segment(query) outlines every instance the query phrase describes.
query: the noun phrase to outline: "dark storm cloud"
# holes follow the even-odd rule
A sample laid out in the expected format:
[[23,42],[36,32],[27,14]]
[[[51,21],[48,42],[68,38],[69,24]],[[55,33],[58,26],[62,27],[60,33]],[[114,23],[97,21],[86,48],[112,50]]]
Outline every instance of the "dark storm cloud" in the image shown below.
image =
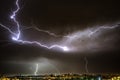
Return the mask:
[[[84,57],[87,56],[89,62],[88,64],[88,68],[90,72],[101,73],[116,72],[116,73],[120,72],[119,69],[120,65],[117,63],[120,59],[119,58],[120,54],[119,53],[120,44],[119,33],[120,35],[119,30],[118,28],[114,30],[100,36],[101,37],[96,39],[101,45],[105,45],[104,49],[106,49],[111,46],[110,44],[112,44],[112,49],[111,50],[95,52],[92,53],[88,51],[87,52],[77,53],[65,53],[61,52],[61,50],[56,51],[52,51],[41,47],[39,47],[36,45],[30,45],[24,44],[20,45],[19,43],[15,42],[14,42],[10,39],[11,35],[8,31],[0,27],[0,67],[1,65],[0,73],[34,73],[34,68],[32,71],[27,68],[36,62],[40,63],[44,62],[44,60],[40,60],[45,57],[45,62],[47,59],[49,63],[49,60],[53,65],[57,67],[59,71],[63,73],[70,72],[74,72],[81,73],[85,72],[85,64]],[[101,1],[101,0],[93,1],[95,0],[90,1],[84,0],[34,0],[36,1],[30,0],[24,0],[26,1],[21,0],[20,4],[22,8],[19,12],[17,16],[17,18],[22,26],[28,26],[28,27],[32,25],[31,21],[37,26],[41,29],[48,30],[56,33],[62,35],[76,31],[84,29],[86,29],[86,27],[90,27],[90,28],[95,25],[98,25],[111,24],[115,22],[120,20],[120,12],[119,8],[120,6],[118,1],[112,0]],[[14,1],[16,0],[2,0],[0,4],[0,22],[7,25],[11,25],[10,26],[14,25],[12,21],[10,21],[9,16],[14,9],[13,9]],[[37,33],[32,29],[30,29],[34,31],[27,30],[23,31],[25,33],[21,35],[26,39],[23,35],[27,36],[27,39],[38,39],[44,42],[44,41],[51,40],[49,41],[54,41],[57,39],[51,39],[49,36],[42,33]],[[107,38],[113,39],[110,41],[111,40],[106,41],[107,45],[107,47],[102,40],[102,39]],[[10,70],[13,69],[16,68],[15,70]],[[40,34],[40,37],[39,35],[35,34]]]
[[[88,25],[92,24],[101,23],[112,22],[118,20],[120,18],[119,15],[120,11],[119,10],[119,3],[116,1],[110,0],[104,1],[96,0],[98,1],[91,0],[93,1],[73,0],[54,0],[40,0],[42,1],[37,0],[35,1],[29,1],[26,4],[27,7],[24,8],[21,15],[22,16],[21,20],[26,22],[26,18],[28,22],[29,25],[30,21],[29,17],[30,18],[34,19],[35,23],[39,25],[44,25],[43,29],[46,26],[51,26],[53,27],[63,25],[61,26],[68,25]],[[22,15],[23,14],[25,15]]]

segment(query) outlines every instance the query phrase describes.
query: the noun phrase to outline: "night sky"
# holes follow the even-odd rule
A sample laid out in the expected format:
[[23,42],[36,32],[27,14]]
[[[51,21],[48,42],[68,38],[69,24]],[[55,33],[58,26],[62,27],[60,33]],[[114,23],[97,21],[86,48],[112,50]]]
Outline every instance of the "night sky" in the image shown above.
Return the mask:
[[[38,74],[63,73],[86,73],[86,66],[85,56],[87,59],[88,63],[87,68],[88,66],[89,73],[120,73],[120,37],[120,5],[118,1],[112,0],[76,0],[19,0],[20,9],[16,16],[16,18],[19,22],[21,31],[21,34],[20,39],[25,40],[34,41],[32,40],[38,41],[43,44],[49,46],[53,45],[54,44],[63,45],[67,45],[71,51],[65,52],[58,48],[51,49],[47,49],[43,47],[41,47],[35,44],[23,44],[12,40],[11,38],[12,34],[7,30],[4,28],[0,26],[0,74],[34,74],[36,66],[36,64],[39,64]],[[15,0],[1,0],[0,3],[0,24],[2,24],[10,28],[13,32],[17,32],[16,28],[16,24],[10,19],[10,15],[12,15],[12,12],[16,9]],[[115,28],[111,29],[101,29],[91,36],[89,38],[88,36],[90,32],[88,31],[94,31],[103,26],[108,27],[115,26]],[[48,34],[48,32],[54,33],[57,37],[53,35]],[[68,38],[64,36],[69,36],[73,38]],[[38,30],[40,31],[36,30],[36,26]]]

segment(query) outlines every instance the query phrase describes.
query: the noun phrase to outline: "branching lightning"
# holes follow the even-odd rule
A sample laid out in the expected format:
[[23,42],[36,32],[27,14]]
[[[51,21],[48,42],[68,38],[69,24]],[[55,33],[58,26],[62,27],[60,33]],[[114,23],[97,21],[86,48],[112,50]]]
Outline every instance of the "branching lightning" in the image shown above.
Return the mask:
[[14,12],[13,10],[13,14],[9,17],[16,23],[17,27],[17,31],[19,32],[16,33],[16,37],[12,37],[13,40],[19,40],[21,32],[20,31],[20,27],[19,23],[16,19],[15,16],[16,18],[16,14],[20,9],[18,2],[18,0],[16,0],[16,4],[17,8]]
[[69,51],[69,48],[64,46],[56,45],[48,46],[44,45],[39,42],[35,41],[28,41],[20,40],[16,40],[16,37],[14,40],[18,42],[29,44],[36,44],[42,47],[49,49],[55,48],[59,48],[63,50],[64,51]]
[[42,32],[46,33],[51,36],[56,37],[63,37],[60,35],[56,35],[56,34],[46,30],[39,29],[38,27],[34,26],[33,27],[29,27],[25,29],[31,29],[32,28],[40,32]]
[[28,27],[22,30],[32,29],[31,28],[36,30],[37,31],[42,32],[54,37],[59,38],[63,38],[61,37],[66,38],[70,38],[70,36],[68,36],[58,35],[52,32],[45,30],[39,28],[35,26],[30,26],[32,27]]
[[110,27],[108,26],[102,26],[97,28],[89,33],[89,37],[90,37],[96,33],[101,30],[108,29],[113,29],[119,27],[118,25],[115,25]]
[[[36,41],[27,41],[20,39],[21,34],[19,22],[16,20],[16,15],[17,13],[20,9],[19,3],[18,5],[19,0],[16,0],[16,4],[17,8],[14,12],[13,10],[13,14],[9,17],[16,23],[17,31],[17,33],[14,32],[9,28],[1,24],[0,25],[6,29],[12,34],[13,34],[12,39],[14,41],[27,44],[36,44],[40,46],[48,49],[57,48],[62,49],[64,51],[68,51],[69,50],[67,46],[63,46],[55,44],[55,45],[48,46]],[[48,31],[45,31],[51,35],[55,35],[53,33],[49,33]]]
[[16,36],[16,33],[15,33],[10,29],[4,25],[0,23],[0,26],[4,28],[9,31],[12,35]]

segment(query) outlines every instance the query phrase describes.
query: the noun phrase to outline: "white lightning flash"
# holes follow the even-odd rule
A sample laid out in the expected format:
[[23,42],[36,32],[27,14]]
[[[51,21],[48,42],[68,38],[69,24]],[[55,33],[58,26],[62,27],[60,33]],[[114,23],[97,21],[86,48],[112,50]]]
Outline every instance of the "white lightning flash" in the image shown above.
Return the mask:
[[60,35],[56,35],[56,34],[46,30],[40,29],[39,28],[35,26],[30,26],[32,27],[27,27],[24,29],[22,30],[34,29],[37,31],[42,32],[54,37],[63,37]]
[[99,31],[106,29],[113,29],[119,27],[118,25],[115,25],[110,27],[108,26],[102,26],[95,29],[96,30],[90,31],[90,32],[88,36],[90,37]]
[[[7,29],[11,34],[14,34],[12,35],[12,39],[13,41],[20,42],[20,43],[24,43],[24,44],[36,44],[42,47],[47,48],[47,49],[52,49],[52,48],[59,48],[59,49],[62,49],[63,51],[68,51],[69,50],[67,46],[61,46],[61,45],[54,44],[55,45],[48,46],[43,44],[37,41],[25,41],[25,40],[20,39],[20,36],[21,36],[20,25],[19,25],[19,22],[16,20],[16,15],[18,11],[20,10],[20,7],[18,3],[19,2],[19,0],[16,0],[16,6],[17,6],[17,9],[15,11],[13,11],[13,14],[10,17],[14,21],[14,23],[16,23],[16,27],[17,27],[17,33],[13,32],[11,29],[3,25],[1,23],[0,26],[4,27],[5,29]],[[55,34],[48,32],[47,30],[46,33],[50,34],[50,35],[54,35],[55,36]],[[45,32],[45,31],[44,32]]]
[[39,28],[35,26],[30,26],[32,27],[28,27],[22,30],[32,29],[31,28],[36,30],[37,31],[42,32],[54,37],[59,38],[63,37],[64,38],[72,38],[69,36],[58,35],[52,32],[45,30]]
[[37,62],[35,70],[34,75],[37,75],[39,67],[39,64]]
[[16,6],[17,8],[14,12],[13,10],[13,14],[9,17],[16,23],[17,28],[17,32],[15,37],[12,37],[13,40],[18,40],[20,37],[21,32],[20,31],[20,27],[19,23],[16,19],[15,16],[16,18],[16,14],[20,9],[18,2],[18,0],[16,0]]

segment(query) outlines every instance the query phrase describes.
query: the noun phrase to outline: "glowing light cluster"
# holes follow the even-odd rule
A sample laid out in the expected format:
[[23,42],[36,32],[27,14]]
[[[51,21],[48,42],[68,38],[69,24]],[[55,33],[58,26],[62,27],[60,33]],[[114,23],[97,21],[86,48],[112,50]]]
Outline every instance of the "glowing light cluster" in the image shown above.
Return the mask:
[[112,77],[111,80],[120,80],[120,76],[114,76],[116,77]]

